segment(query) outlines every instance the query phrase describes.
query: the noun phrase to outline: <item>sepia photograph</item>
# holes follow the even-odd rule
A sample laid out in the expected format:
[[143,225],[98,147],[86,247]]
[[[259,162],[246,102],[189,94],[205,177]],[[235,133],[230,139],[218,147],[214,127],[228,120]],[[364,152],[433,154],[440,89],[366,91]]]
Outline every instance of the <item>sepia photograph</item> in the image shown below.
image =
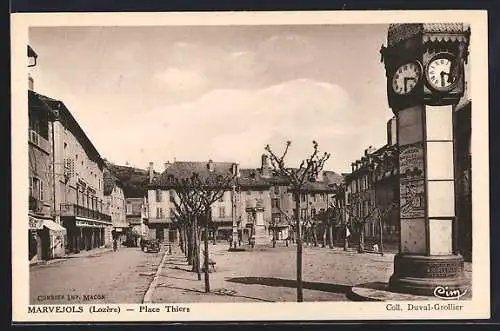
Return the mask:
[[[251,14],[197,24],[196,20],[160,19],[140,25],[96,18],[96,24],[69,16],[52,25],[49,14],[39,25],[24,22],[23,37],[16,42],[19,69],[17,94],[25,110],[12,131],[28,131],[28,140],[18,133],[20,167],[14,169],[22,185],[17,185],[19,218],[13,217],[18,234],[12,256],[23,275],[18,280],[22,304],[19,317],[41,319],[60,313],[75,321],[88,312],[93,319],[133,313],[140,319],[193,319],[207,317],[219,304],[230,303],[233,310],[273,310],[268,319],[304,318],[298,305],[288,312],[285,303],[317,303],[320,310],[328,304],[360,305],[363,309],[339,316],[350,318],[364,310],[362,318],[438,318],[444,314],[466,318],[469,303],[472,315],[489,316],[489,289],[488,202],[477,198],[479,184],[487,183],[487,154],[473,145],[487,141],[487,81],[473,81],[487,65],[478,30],[485,29],[486,15],[469,13],[457,21],[430,15],[396,21],[398,14],[377,19],[329,22],[323,18],[294,24],[290,19],[257,21]],[[329,307],[316,318],[340,318]],[[248,319],[249,311],[234,317]],[[366,312],[378,302],[376,312]]]

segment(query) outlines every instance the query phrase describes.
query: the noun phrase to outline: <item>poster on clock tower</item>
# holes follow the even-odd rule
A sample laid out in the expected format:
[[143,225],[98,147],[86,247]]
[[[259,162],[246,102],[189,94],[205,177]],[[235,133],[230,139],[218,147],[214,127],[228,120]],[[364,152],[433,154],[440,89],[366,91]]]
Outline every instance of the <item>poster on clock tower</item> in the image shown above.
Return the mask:
[[400,147],[399,164],[400,182],[412,180],[424,179],[424,163],[423,142],[418,142],[420,143],[411,144]]

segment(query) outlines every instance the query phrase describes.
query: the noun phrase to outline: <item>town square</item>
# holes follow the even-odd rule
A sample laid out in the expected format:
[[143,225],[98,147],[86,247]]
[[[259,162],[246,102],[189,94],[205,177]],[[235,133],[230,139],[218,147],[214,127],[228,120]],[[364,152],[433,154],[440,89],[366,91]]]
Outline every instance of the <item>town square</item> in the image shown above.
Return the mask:
[[468,89],[471,29],[467,23],[445,23],[267,26],[32,27],[27,45],[29,189],[28,229],[29,295],[30,305],[103,303],[169,304],[174,312],[180,303],[373,301],[455,299],[472,299],[472,210],[471,97]]

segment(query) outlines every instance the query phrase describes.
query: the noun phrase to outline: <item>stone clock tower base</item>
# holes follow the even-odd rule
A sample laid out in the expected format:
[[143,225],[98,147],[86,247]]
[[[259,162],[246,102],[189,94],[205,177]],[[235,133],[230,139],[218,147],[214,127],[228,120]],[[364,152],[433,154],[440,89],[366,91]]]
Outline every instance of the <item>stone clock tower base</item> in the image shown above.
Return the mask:
[[437,287],[447,287],[451,290],[460,290],[462,293],[467,290],[468,282],[463,273],[464,260],[461,255],[438,256],[404,255],[400,253],[395,256],[394,265],[394,272],[389,281],[389,288],[393,291],[418,295],[430,296],[434,295],[434,292]]
[[390,24],[388,32],[387,47],[382,47],[382,58],[386,66],[388,101],[397,119],[397,136],[399,160],[399,211],[400,247],[394,261],[394,273],[390,279],[388,289],[392,291],[424,296],[433,296],[436,289],[442,288],[446,291],[464,293],[467,289],[468,281],[464,274],[464,261],[458,250],[457,220],[456,216],[454,127],[453,122],[454,107],[465,94],[465,64],[467,59],[470,30],[466,24],[442,23],[417,24]]

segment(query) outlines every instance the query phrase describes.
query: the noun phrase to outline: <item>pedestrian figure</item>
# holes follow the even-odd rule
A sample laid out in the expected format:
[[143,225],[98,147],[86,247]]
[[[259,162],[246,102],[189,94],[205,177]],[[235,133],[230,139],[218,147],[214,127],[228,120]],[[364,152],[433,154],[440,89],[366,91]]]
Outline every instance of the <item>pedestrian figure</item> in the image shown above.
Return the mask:
[[117,251],[117,247],[118,248],[117,246],[118,244],[117,241],[116,237],[113,241],[113,251]]

